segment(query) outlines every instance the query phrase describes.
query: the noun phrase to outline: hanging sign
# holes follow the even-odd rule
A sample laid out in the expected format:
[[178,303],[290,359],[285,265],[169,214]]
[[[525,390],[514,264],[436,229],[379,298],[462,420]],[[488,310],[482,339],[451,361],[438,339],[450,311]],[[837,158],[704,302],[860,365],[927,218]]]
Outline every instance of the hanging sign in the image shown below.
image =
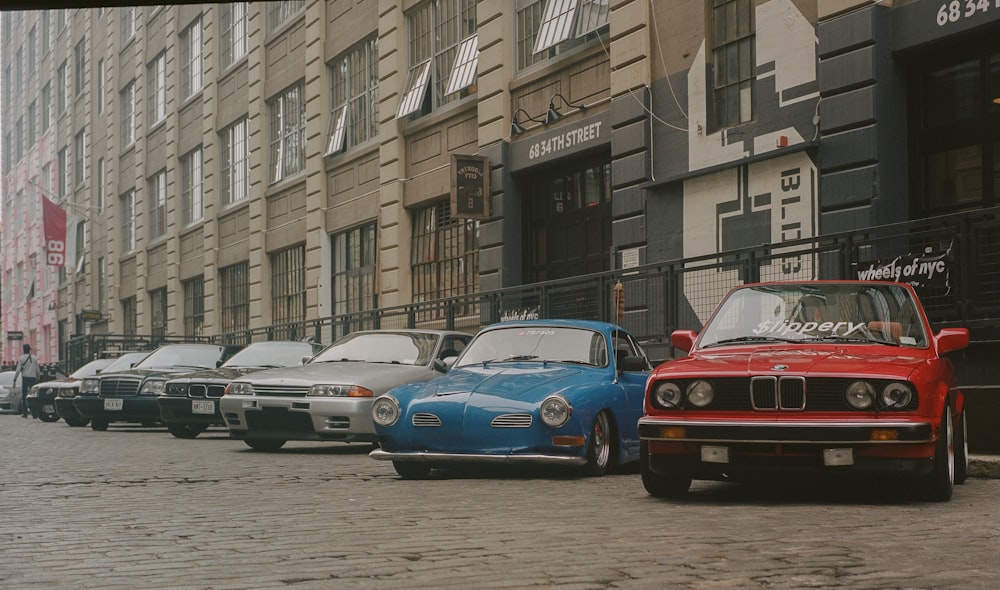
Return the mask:
[[489,207],[489,163],[487,158],[483,156],[466,156],[452,155],[451,164],[451,217],[461,219],[488,219],[490,214]]

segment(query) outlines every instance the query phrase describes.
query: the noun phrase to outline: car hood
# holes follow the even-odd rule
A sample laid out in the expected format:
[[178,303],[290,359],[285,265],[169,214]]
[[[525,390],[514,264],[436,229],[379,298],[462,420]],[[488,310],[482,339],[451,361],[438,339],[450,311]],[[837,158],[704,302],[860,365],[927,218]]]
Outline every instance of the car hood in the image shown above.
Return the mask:
[[801,375],[808,374],[901,377],[905,377],[927,362],[927,357],[922,350],[880,346],[874,350],[872,346],[820,346],[811,348],[771,347],[765,349],[713,351],[698,351],[687,357],[665,364],[659,375],[687,373],[703,376],[715,374],[748,375],[773,374],[777,373]]
[[188,380],[210,380],[214,379],[223,380],[234,380],[247,374],[264,370],[259,367],[221,367],[216,369],[199,371],[192,373],[187,373],[176,379],[181,381]]
[[59,379],[47,381],[38,384],[39,387],[52,388],[74,388],[79,387],[82,382],[81,379],[67,377]]
[[139,369],[109,374],[101,376],[101,379],[139,379],[144,380],[153,377],[169,378],[175,375],[185,375],[196,371],[205,370],[194,367],[164,367],[166,368],[148,369]]
[[431,378],[441,374],[425,366],[382,363],[375,363],[343,361],[316,363],[293,367],[260,371],[238,380],[258,385],[275,386],[310,386],[316,384],[347,384],[360,385],[379,393],[390,387],[408,382]]
[[543,366],[537,363],[531,366],[491,365],[484,367],[477,366],[454,369],[446,375],[426,385],[422,393],[426,396],[448,396],[462,394],[479,394],[499,398],[529,400],[546,396],[563,382],[580,374],[581,369],[559,365]]

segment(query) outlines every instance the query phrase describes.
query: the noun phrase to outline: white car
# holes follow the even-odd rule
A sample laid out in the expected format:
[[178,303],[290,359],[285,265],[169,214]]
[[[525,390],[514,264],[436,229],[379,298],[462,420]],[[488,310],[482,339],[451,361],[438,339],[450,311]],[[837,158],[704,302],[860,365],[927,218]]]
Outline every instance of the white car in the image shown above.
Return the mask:
[[19,406],[21,395],[21,389],[20,380],[15,384],[14,377],[16,371],[4,371],[0,373],[0,413],[19,413]]
[[371,413],[372,399],[403,383],[429,380],[444,373],[472,337],[467,333],[435,330],[372,330],[352,333],[327,347],[303,366],[261,371],[233,380],[220,400],[220,408],[231,437],[242,441],[255,450],[272,451],[280,448],[289,440],[356,442],[374,443],[376,439]]

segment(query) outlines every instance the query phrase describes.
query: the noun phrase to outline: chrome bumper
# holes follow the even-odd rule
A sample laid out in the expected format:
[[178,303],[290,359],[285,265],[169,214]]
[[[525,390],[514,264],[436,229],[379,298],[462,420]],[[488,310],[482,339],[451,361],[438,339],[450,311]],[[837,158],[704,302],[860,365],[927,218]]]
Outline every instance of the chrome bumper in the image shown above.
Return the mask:
[[521,463],[578,466],[585,465],[587,461],[585,457],[539,454],[487,454],[465,453],[446,453],[423,451],[388,452],[381,449],[377,449],[370,452],[369,456],[373,459],[387,461],[400,461],[434,463],[479,463],[502,464],[523,464]]

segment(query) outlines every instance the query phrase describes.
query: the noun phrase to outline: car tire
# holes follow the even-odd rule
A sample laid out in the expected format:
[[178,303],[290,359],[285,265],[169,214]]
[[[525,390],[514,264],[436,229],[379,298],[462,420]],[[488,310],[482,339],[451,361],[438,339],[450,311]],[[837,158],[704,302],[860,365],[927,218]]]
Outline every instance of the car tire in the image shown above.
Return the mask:
[[64,421],[71,427],[83,427],[88,425],[90,419],[67,417],[63,417]]
[[286,442],[285,440],[259,439],[245,439],[244,443],[252,449],[256,451],[271,452],[279,450]]
[[964,484],[967,478],[969,458],[967,432],[967,425],[965,409],[963,409],[959,416],[955,429],[954,451],[955,455],[954,484]]
[[180,423],[167,423],[167,430],[175,437],[181,439],[193,439],[195,438],[207,429],[207,425],[200,424]]
[[941,432],[935,447],[934,463],[931,473],[924,478],[919,489],[921,498],[929,501],[942,502],[950,500],[952,496],[956,467],[954,426],[950,408],[946,404],[941,419]]
[[429,474],[431,470],[431,466],[425,463],[404,461],[392,461],[393,466],[397,473],[402,479],[413,480],[426,478]]
[[93,431],[106,431],[109,426],[109,421],[101,419],[91,419],[91,427]]
[[49,423],[56,422],[60,418],[56,414],[52,413],[41,413],[38,417],[41,421]]
[[608,411],[601,411],[595,417],[590,434],[587,452],[587,462],[583,471],[588,475],[598,477],[603,476],[611,471],[615,463],[614,427]]
[[691,475],[678,466],[669,470],[665,473],[654,471],[651,467],[647,441],[640,441],[640,472],[643,485],[647,492],[654,497],[667,498],[680,498],[687,494],[692,481]]

